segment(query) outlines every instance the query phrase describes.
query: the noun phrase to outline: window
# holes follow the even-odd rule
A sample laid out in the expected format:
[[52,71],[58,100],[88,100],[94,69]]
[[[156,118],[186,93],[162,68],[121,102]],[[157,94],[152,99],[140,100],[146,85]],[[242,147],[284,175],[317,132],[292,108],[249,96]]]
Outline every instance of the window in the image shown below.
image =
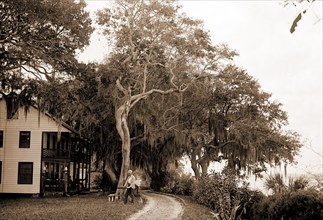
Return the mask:
[[0,131],[0,148],[4,147],[3,146],[3,131]]
[[2,170],[2,161],[0,161],[0,184],[1,184]]
[[20,131],[19,147],[20,148],[30,148],[30,131]]
[[18,184],[32,184],[33,182],[33,162],[19,162],[18,167]]
[[47,133],[47,149],[50,149],[50,133]]

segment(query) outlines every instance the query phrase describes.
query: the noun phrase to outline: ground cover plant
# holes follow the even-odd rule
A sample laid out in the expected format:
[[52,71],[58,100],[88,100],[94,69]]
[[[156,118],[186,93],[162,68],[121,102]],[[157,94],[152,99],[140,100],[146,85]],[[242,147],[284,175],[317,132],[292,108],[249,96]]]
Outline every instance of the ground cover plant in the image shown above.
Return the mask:
[[196,203],[192,198],[193,197],[181,195],[176,195],[180,198],[183,199],[185,203],[185,208],[182,217],[183,220],[192,220],[201,219],[199,220],[208,219],[215,219],[214,213],[213,213],[211,209],[207,207]]
[[[69,219],[107,219],[112,220],[127,219],[129,216],[143,208],[144,204],[137,202],[125,205],[120,202],[108,202],[106,196],[102,195],[86,195],[84,196],[73,196],[68,198],[64,197],[48,198],[22,198],[0,199],[0,219]],[[184,201],[185,207],[183,212],[182,219],[188,220],[199,219],[211,219],[215,217],[211,209],[202,205],[198,204],[190,197],[181,195],[180,198]]]
[[91,195],[65,197],[49,198],[24,198],[0,199],[0,219],[52,219],[65,219],[69,220],[73,219],[109,219],[113,220],[126,219],[131,215],[143,207],[142,203],[137,202],[133,204],[129,204],[125,205],[121,202],[108,202],[108,198],[104,195],[100,196],[97,194]]

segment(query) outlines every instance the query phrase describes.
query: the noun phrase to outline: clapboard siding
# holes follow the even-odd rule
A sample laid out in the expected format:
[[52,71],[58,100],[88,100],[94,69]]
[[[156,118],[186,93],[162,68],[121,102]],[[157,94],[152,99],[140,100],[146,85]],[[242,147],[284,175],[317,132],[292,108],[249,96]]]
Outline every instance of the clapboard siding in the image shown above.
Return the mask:
[[[4,130],[3,148],[0,148],[0,159],[2,162],[2,180],[0,186],[0,192],[7,193],[39,193],[40,189],[41,163],[41,155],[42,133],[45,132],[71,132],[66,127],[61,126],[49,116],[39,111],[34,107],[30,107],[26,115],[24,109],[20,107],[18,119],[14,119],[6,120],[6,108],[5,101],[0,99],[0,130]],[[18,162],[33,162],[33,184],[18,184]],[[30,131],[30,148],[19,148],[19,139],[20,131]]]

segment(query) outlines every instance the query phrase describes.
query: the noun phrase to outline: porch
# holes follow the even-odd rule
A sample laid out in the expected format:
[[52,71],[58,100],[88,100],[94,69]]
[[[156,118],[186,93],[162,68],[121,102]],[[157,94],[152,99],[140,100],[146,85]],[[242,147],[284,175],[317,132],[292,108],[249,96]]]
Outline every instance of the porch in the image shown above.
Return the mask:
[[61,133],[55,132],[43,132],[42,137],[42,167],[41,190],[42,194],[49,192],[55,192],[74,193],[82,191],[88,191],[90,188],[90,169],[91,147],[90,142],[86,139],[76,135],[74,133],[62,132]]

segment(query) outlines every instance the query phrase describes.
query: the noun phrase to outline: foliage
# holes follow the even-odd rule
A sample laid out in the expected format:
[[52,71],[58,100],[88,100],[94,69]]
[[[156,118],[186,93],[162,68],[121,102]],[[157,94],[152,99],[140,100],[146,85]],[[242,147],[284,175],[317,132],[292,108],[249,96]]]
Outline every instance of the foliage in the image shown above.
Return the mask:
[[[53,81],[52,88],[58,85],[57,81],[63,81],[70,78],[77,70],[78,63],[75,57],[76,51],[89,44],[89,38],[92,31],[91,22],[89,15],[84,9],[85,5],[84,1],[76,2],[72,0],[19,0],[15,1],[5,0],[0,2],[0,94],[6,99],[8,110],[8,119],[14,114],[18,107],[23,106],[27,107],[35,103],[35,97],[46,87]],[[58,88],[49,94],[45,99],[57,99],[55,97],[65,93]],[[56,103],[60,103],[63,98],[59,98]],[[64,96],[67,100],[70,97]]]
[[259,83],[245,71],[235,66],[230,62],[237,53],[225,45],[212,45],[208,31],[204,31],[202,22],[179,12],[180,6],[174,1],[149,1],[117,0],[108,8],[98,11],[98,23],[102,26],[103,32],[110,41],[113,50],[107,62],[114,77],[112,81],[115,85],[113,90],[116,128],[121,140],[123,158],[120,183],[131,162],[149,171],[153,181],[157,180],[156,185],[166,178],[165,163],[185,152],[191,158],[194,171],[199,178],[199,170],[205,173],[210,162],[226,159],[232,169],[241,169],[256,173],[265,170],[265,163],[276,164],[291,162],[301,146],[297,132],[282,132],[282,127],[287,124],[287,114],[282,109],[280,103],[270,101],[271,94],[261,91]]
[[323,217],[323,213],[321,212],[323,205],[323,196],[321,192],[319,187],[310,185],[310,179],[304,176],[300,176],[295,178],[289,178],[289,182],[288,185],[284,183],[282,175],[276,173],[275,175],[267,177],[265,183],[267,189],[272,191],[273,195],[263,200],[258,204],[254,205],[254,219],[319,219]]
[[215,134],[214,145],[219,147],[215,151],[215,153],[222,153],[224,158],[228,158],[228,163],[231,168],[245,169],[257,173],[257,168],[261,170],[265,169],[264,163],[275,164],[279,164],[283,161],[289,162],[293,162],[293,158],[297,153],[301,146],[297,134],[283,132],[281,128],[287,124],[287,115],[281,108],[281,104],[270,100],[271,95],[265,92],[261,91],[259,84],[252,77],[248,75],[246,71],[234,66],[228,66],[219,76],[221,83],[217,83],[214,95],[213,103],[214,103],[210,126],[211,130]]
[[301,190],[308,189],[309,185],[309,179],[304,176],[300,176],[296,178],[289,178],[289,182],[288,187],[289,191],[297,191]]
[[106,65],[99,65],[95,63],[88,64],[80,64],[75,67],[76,73],[72,79],[63,81],[59,80],[53,80],[50,82],[40,82],[41,86],[36,95],[38,105],[41,110],[45,110],[57,118],[62,120],[72,126],[82,135],[90,139],[92,143],[92,149],[96,157],[96,166],[99,167],[101,161],[104,169],[107,170],[110,178],[114,179],[119,175],[121,158],[120,144],[120,140],[116,138],[117,134],[115,127],[114,113],[113,96],[112,82],[114,76]]
[[258,204],[261,200],[265,198],[265,195],[261,192],[256,190],[256,191],[246,188],[248,187],[244,187],[239,190],[241,190],[240,195],[241,193],[241,200],[240,204],[244,204],[238,208],[236,216],[237,216],[236,220],[248,219],[252,219],[253,217],[254,210],[255,206],[255,204]]
[[167,184],[167,180],[168,174],[166,170],[162,169],[163,170],[154,171],[149,175],[151,179],[150,186],[151,189],[155,191],[159,191]]
[[76,62],[75,55],[76,50],[85,47],[89,42],[89,37],[92,31],[91,22],[89,15],[84,9],[85,5],[84,0],[77,3],[72,0],[27,0],[18,0],[14,1],[8,0],[4,0],[0,2],[0,24],[1,28],[0,33],[0,70],[1,75],[4,73],[12,75],[16,74],[23,69],[24,73],[20,72],[19,74],[29,74],[41,79],[45,76],[48,79],[54,79],[58,74],[69,71]]
[[265,186],[268,191],[270,190],[274,193],[273,194],[281,193],[285,191],[286,191],[286,185],[284,183],[283,176],[281,174],[277,173],[273,175],[269,175],[265,180]]
[[293,162],[294,156],[298,153],[301,146],[298,133],[292,132],[283,132],[282,127],[287,124],[287,116],[286,112],[282,110],[282,104],[271,100],[271,94],[262,91],[257,81],[244,70],[233,65],[229,64],[220,69],[218,74],[213,75],[210,79],[202,81],[200,85],[195,87],[183,94],[183,110],[180,118],[183,125],[184,140],[186,153],[191,158],[192,166],[196,176],[199,177],[199,167],[205,175],[210,162],[226,159],[230,168],[238,170],[244,170],[258,174],[266,169],[265,164],[277,165],[283,162],[289,163]]
[[257,204],[254,205],[253,210],[253,219],[257,220],[264,219],[270,220],[283,219],[288,219],[299,220],[303,219],[310,220],[323,219],[323,212],[322,214],[323,207],[323,194],[313,190],[299,190],[299,191],[287,193],[280,194],[276,194],[262,200]]
[[[203,30],[202,22],[191,18],[179,11],[179,7],[175,1],[171,0],[165,1],[157,0],[151,1],[117,0],[113,6],[102,10],[98,12],[98,21],[114,49],[108,61],[109,65],[118,76],[115,82],[115,111],[116,127],[122,143],[122,164],[119,185],[122,185],[130,164],[131,137],[129,127],[129,114],[139,102],[149,98],[155,94],[165,95],[165,98],[169,98],[168,94],[178,94],[188,89],[193,82],[202,77],[206,77],[208,73],[216,71],[217,67],[220,63],[219,60],[230,59],[234,55],[225,48],[212,46],[209,34]],[[145,137],[149,143],[158,143],[159,136],[155,134],[161,132],[145,123]],[[164,120],[163,129],[168,129],[174,125],[172,120]],[[147,115],[143,114],[134,118],[148,121]],[[174,102],[176,106],[180,102],[180,96],[177,96]],[[166,119],[160,115],[156,119]],[[162,109],[166,112],[169,109]]]
[[319,191],[320,189],[319,185],[311,185],[310,182],[310,178],[309,178],[305,176],[300,176],[293,178],[289,178],[288,184],[285,183],[282,175],[278,173],[277,173],[273,175],[269,175],[269,176],[265,178],[265,186],[268,191],[271,191],[273,195],[285,193],[295,192],[297,191],[310,189]]
[[[150,136],[149,139],[145,137],[144,130],[149,122],[145,122],[145,124],[141,124],[138,120],[134,126],[129,126],[131,130],[131,133],[134,138],[131,144],[131,165],[144,169],[146,173],[150,176],[151,180],[151,185],[152,189],[159,191],[161,187],[165,186],[167,182],[169,174],[173,172],[169,167],[175,163],[177,171],[179,170],[180,163],[178,163],[178,159],[183,155],[183,151],[181,147],[178,147],[176,136],[176,132],[172,131],[166,132],[161,132],[153,134],[147,134]],[[146,118],[150,118],[151,114],[146,108],[145,110],[147,113]],[[130,125],[133,123],[132,114],[131,115],[130,120]],[[157,127],[160,125],[156,122],[155,125]],[[133,110],[137,113],[137,107]]]
[[190,175],[186,175],[184,174],[180,175],[176,172],[169,172],[168,174],[167,183],[161,190],[162,192],[169,193],[177,195],[182,195],[191,196],[193,193],[194,180],[193,179]]
[[[76,51],[88,44],[91,30],[89,15],[84,9],[85,5],[84,1],[62,0],[23,0],[11,1],[5,0],[0,3],[1,22],[0,47],[0,92],[10,100],[12,112],[20,105],[28,105],[37,98],[37,104],[40,110],[46,110],[59,120],[66,122],[93,141],[93,148],[99,161],[108,166],[111,172],[121,173],[120,184],[122,185],[124,174],[130,166],[130,156],[132,165],[145,169],[152,179],[152,183],[157,190],[165,184],[168,177],[167,164],[181,157],[184,153],[190,156],[197,175],[200,169],[205,174],[210,162],[227,159],[230,167],[234,169],[244,169],[255,172],[262,171],[265,163],[278,164],[282,161],[291,163],[300,146],[297,133],[283,133],[280,128],[287,123],[287,115],[281,108],[281,103],[270,102],[271,95],[261,91],[258,82],[243,70],[231,64],[232,58],[237,54],[226,45],[213,45],[208,32],[203,29],[203,23],[180,13],[180,6],[174,1],[150,1],[116,0],[112,7],[98,11],[98,20],[106,37],[110,39],[113,50],[104,65],[92,64],[78,64],[74,56]],[[39,80],[25,79],[27,75]],[[181,189],[187,187],[179,184]]]
[[238,180],[234,172],[227,170],[223,174],[215,173],[210,176],[204,176],[198,181],[193,193],[193,197],[197,202],[213,209],[216,214],[218,219],[240,219],[244,216],[249,216],[251,212],[252,204],[258,202],[262,196],[261,193],[248,190],[246,186],[239,187],[240,180]]

